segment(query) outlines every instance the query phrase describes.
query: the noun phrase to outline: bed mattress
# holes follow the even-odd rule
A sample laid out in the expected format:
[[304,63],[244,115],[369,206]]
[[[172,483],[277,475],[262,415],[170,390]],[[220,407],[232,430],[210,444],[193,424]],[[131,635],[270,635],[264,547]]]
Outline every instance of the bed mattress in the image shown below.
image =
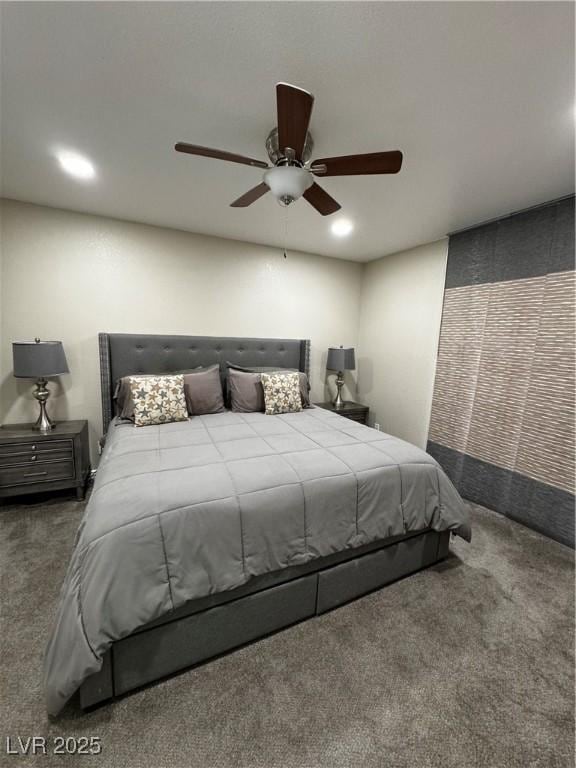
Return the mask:
[[114,420],[110,427],[93,490],[82,521],[60,597],[57,614],[45,657],[45,684],[48,712],[55,715],[86,678],[99,670],[107,647],[145,624],[163,616],[191,600],[239,587],[254,577],[381,540],[431,528],[438,531],[451,530],[469,540],[470,530],[463,501],[434,459],[412,445],[317,407],[297,413],[269,417],[261,413],[224,413],[194,417],[185,422],[139,428]]

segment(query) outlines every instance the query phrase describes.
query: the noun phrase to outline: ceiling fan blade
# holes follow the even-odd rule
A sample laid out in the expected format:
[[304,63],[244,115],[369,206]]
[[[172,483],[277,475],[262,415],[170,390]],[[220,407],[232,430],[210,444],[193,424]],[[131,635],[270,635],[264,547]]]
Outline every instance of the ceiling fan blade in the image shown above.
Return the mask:
[[314,98],[309,92],[295,86],[285,83],[278,83],[276,87],[278,128],[278,145],[281,152],[288,148],[293,149],[297,160],[301,160],[311,115]]
[[268,168],[268,164],[262,161],[244,156],[224,151],[182,142],[178,142],[174,147],[176,151],[189,154],[213,158],[260,168]]
[[342,207],[336,201],[317,184],[315,183],[304,192],[303,197],[323,216],[329,215],[335,212]]
[[269,187],[263,182],[251,189],[232,203],[231,202],[231,207],[247,207],[269,191]]
[[316,166],[325,166],[326,170],[318,168],[317,174],[323,176],[367,175],[372,174],[395,174],[401,169],[403,157],[402,152],[397,151],[352,155],[318,159],[312,163],[311,170],[314,174]]

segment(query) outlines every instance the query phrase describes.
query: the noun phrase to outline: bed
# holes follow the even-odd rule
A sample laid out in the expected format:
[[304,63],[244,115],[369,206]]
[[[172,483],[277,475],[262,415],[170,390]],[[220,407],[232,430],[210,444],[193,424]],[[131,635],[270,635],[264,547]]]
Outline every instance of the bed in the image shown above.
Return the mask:
[[99,334],[105,445],[94,488],[79,530],[45,657],[45,684],[48,713],[55,715],[79,688],[81,707],[89,708],[303,620],[322,613],[445,558],[451,531],[469,540],[470,530],[463,502],[436,462],[416,447],[317,407],[271,417],[261,413],[214,413],[180,422],[139,428],[114,417],[113,384],[122,376],[143,373],[166,373],[219,363],[223,379],[227,362],[249,366],[275,366],[309,372],[309,341],[301,340],[248,339],[149,335]]

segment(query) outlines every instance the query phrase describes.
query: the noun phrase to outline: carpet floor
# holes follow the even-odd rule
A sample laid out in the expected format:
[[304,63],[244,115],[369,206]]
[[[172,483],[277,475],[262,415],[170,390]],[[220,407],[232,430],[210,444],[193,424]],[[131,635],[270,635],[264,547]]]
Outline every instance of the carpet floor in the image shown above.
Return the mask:
[[[100,768],[526,768],[568,768],[574,765],[574,552],[492,512],[472,505],[473,543],[453,540],[451,556],[444,562],[325,615],[306,622],[83,715],[74,699],[57,720],[46,718],[40,681],[42,654],[83,505],[65,497],[0,506],[2,587],[1,719],[2,743],[0,753],[9,765],[91,765]],[[103,747],[100,756],[45,756],[12,758],[6,755],[6,737],[45,736],[50,746],[56,736],[98,736]]]

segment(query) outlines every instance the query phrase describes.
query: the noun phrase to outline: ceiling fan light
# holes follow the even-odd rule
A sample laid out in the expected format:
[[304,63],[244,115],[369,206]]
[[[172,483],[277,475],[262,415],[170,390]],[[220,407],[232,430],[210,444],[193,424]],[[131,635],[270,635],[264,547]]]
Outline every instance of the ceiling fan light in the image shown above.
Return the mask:
[[313,179],[309,171],[303,168],[292,166],[277,166],[268,170],[264,174],[264,181],[270,189],[272,193],[282,204],[286,205],[301,197],[304,193],[313,183]]

